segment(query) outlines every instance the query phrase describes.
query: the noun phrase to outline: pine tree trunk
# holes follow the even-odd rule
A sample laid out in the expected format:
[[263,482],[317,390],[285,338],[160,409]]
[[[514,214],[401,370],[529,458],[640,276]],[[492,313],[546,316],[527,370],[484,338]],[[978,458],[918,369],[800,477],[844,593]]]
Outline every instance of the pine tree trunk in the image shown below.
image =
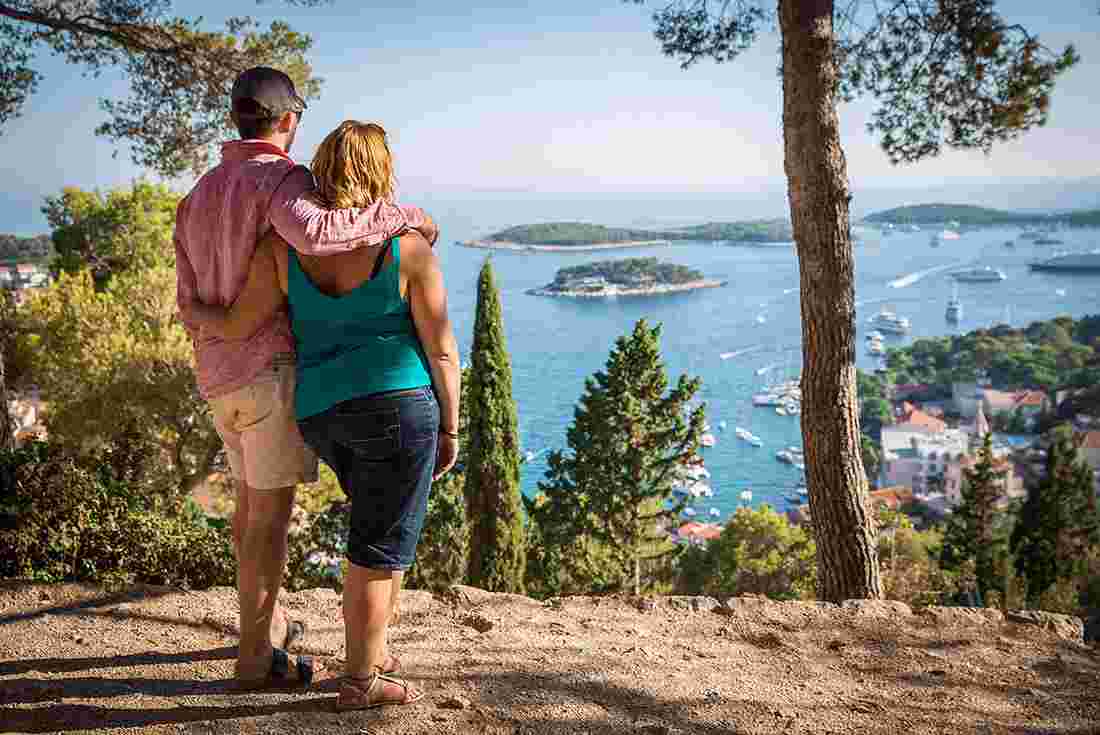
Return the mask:
[[881,597],[881,584],[862,459],[855,375],[854,266],[849,227],[849,196],[845,158],[840,145],[835,93],[838,72],[833,55],[833,0],[779,0],[779,10],[783,47],[784,133],[789,202],[800,267],[803,359],[801,420],[817,556],[817,596],[828,601]]

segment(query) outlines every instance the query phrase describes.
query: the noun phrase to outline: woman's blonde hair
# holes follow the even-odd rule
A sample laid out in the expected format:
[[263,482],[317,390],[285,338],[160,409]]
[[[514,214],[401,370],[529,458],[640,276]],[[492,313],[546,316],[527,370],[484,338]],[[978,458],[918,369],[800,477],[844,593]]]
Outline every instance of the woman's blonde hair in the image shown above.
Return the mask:
[[387,142],[385,130],[378,124],[346,120],[324,138],[312,161],[311,168],[317,183],[317,195],[325,205],[334,208],[365,207],[380,199],[391,199],[394,189],[394,177],[391,153]]

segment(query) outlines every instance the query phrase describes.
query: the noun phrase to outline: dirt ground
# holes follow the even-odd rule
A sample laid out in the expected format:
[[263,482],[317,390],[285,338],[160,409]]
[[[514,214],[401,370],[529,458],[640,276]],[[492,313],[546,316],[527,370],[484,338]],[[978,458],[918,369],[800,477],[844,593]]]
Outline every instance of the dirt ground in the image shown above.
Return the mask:
[[284,595],[284,604],[310,628],[299,650],[314,654],[331,672],[305,692],[238,693],[231,687],[236,609],[234,590],[221,588],[200,592],[148,587],[113,595],[92,587],[0,584],[0,732],[278,733],[523,734],[699,733],[782,734],[974,733],[997,734],[1100,733],[1100,653],[1080,643],[1079,621],[1051,616],[1034,625],[1006,621],[998,612],[938,608],[915,614],[899,603],[853,603],[843,606],[736,598],[721,605],[708,598],[567,598],[545,603],[458,587],[445,597],[410,591],[403,598],[403,618],[391,633],[391,649],[401,657],[405,670],[429,695],[417,705],[356,713],[335,713],[333,706],[344,640],[338,595],[326,589]]

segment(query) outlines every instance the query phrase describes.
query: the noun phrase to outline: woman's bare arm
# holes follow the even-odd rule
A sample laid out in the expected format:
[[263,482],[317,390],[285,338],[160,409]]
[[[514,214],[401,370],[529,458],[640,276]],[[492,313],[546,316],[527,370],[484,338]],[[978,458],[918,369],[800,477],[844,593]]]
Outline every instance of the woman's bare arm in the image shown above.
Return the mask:
[[413,319],[419,339],[428,359],[432,380],[440,403],[442,431],[454,433],[458,431],[460,384],[460,370],[457,344],[447,310],[447,297],[442,271],[435,253],[425,239],[418,233],[409,233],[400,238],[402,270],[408,279],[408,296]]
[[189,308],[189,317],[199,324],[202,333],[226,339],[238,340],[248,338],[267,322],[285,302],[285,295],[280,282],[274,251],[285,246],[278,234],[272,231],[259,242],[251,262],[248,277],[244,287],[230,308],[193,302]]

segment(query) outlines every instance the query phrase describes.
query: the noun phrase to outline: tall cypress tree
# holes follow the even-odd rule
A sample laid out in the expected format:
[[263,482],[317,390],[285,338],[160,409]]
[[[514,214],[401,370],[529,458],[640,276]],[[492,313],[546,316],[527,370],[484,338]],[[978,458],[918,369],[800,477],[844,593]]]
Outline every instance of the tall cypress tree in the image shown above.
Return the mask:
[[567,433],[569,453],[551,452],[546,479],[538,485],[546,500],[534,505],[546,542],[571,550],[591,551],[575,540],[595,541],[611,552],[619,589],[641,593],[641,565],[665,558],[679,550],[668,541],[668,531],[684,508],[684,501],[669,506],[674,485],[684,480],[684,468],[697,462],[705,415],[701,405],[688,415],[689,406],[702,381],[682,376],[671,390],[660,354],[659,342],[660,326],[651,328],[641,319],[630,335],[618,339],[604,370],[589,378]]
[[468,388],[469,428],[466,480],[464,488],[470,532],[468,579],[470,584],[492,591],[522,592],[525,566],[525,542],[519,474],[520,459],[517,412],[512,393],[512,375],[502,322],[500,299],[490,262],[487,258],[480,272]]
[[1030,487],[1011,539],[1017,572],[1026,578],[1028,606],[1036,607],[1043,593],[1061,579],[1067,579],[1080,572],[1087,559],[1086,551],[1089,544],[1095,543],[1100,529],[1093,487],[1093,475],[1091,467],[1076,458],[1076,448],[1070,435],[1056,435],[1048,449],[1045,472],[1041,480]]
[[961,491],[962,498],[960,504],[954,510],[946,531],[944,541],[944,560],[949,568],[958,568],[965,560],[973,560],[978,590],[983,600],[991,588],[1003,592],[995,563],[998,546],[1002,542],[995,537],[994,530],[998,513],[996,504],[1002,492],[1001,475],[995,468],[992,454],[991,433],[986,433],[977,461],[973,467],[964,470],[964,480]]

